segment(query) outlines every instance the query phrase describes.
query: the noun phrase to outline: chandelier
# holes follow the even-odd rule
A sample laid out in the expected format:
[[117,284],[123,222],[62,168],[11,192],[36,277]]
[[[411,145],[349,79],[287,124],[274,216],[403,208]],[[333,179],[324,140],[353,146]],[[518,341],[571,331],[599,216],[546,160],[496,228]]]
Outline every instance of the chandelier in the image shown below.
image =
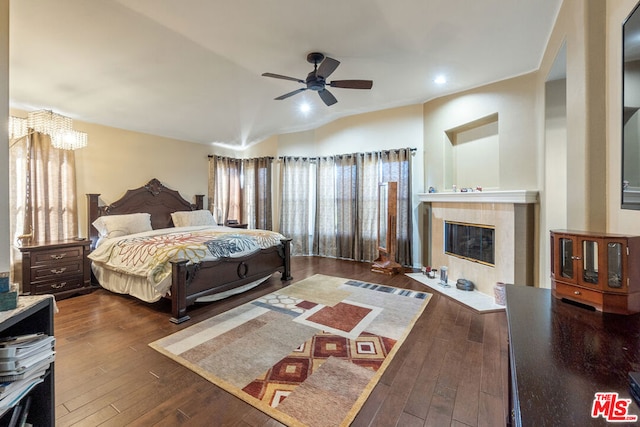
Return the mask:
[[85,147],[88,141],[87,133],[73,130],[73,119],[53,112],[49,110],[37,110],[39,111],[29,112],[26,119],[11,116],[9,122],[9,135],[10,139],[18,139],[28,135],[30,132],[38,132],[50,136],[51,140],[52,146],[59,149],[72,150]]

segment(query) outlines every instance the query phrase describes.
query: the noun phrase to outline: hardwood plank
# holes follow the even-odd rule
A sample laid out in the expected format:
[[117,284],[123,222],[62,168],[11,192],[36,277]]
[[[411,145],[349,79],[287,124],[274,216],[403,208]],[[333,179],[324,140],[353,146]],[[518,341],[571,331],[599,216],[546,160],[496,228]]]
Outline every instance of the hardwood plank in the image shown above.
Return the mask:
[[500,328],[499,326],[500,320],[499,316],[494,313],[486,314],[484,333],[485,350],[483,351],[482,364],[482,368],[481,391],[493,395],[502,397],[503,378],[500,371],[505,368],[502,364],[501,360],[500,333]]
[[457,390],[454,404],[453,419],[468,425],[476,425],[478,420],[479,395],[482,372],[482,365],[474,362],[482,358],[482,344],[470,341],[467,350],[462,367],[463,371]]
[[[57,302],[60,312],[55,316],[56,350],[56,426],[184,425],[197,426],[221,425],[254,427],[283,425],[150,348],[151,342],[287,285],[276,275],[251,291],[215,303],[199,304],[189,308],[190,322],[175,326],[169,322],[169,306],[166,301],[150,304],[99,289],[92,293]],[[351,426],[388,425],[503,425],[508,403],[506,321],[504,313],[480,314],[403,275],[389,276],[370,272],[370,264],[316,257],[294,257],[292,263],[293,283],[317,273],[326,274],[434,293],[429,304],[385,373],[354,420]],[[472,422],[474,410],[460,406],[465,399],[477,402],[477,422]]]
[[429,426],[438,427],[448,425],[451,423],[452,418],[452,414],[455,398],[455,390],[441,385],[437,385],[434,392],[428,414],[424,425]]

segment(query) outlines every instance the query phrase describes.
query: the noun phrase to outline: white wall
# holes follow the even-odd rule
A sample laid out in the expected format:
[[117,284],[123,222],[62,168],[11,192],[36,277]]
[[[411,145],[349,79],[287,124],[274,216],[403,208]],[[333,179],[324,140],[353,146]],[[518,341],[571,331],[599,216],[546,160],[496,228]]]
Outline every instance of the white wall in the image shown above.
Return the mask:
[[[538,189],[537,174],[538,155],[537,151],[538,131],[536,124],[536,102],[535,73],[484,86],[465,92],[436,99],[424,104],[424,116],[425,188],[434,187],[439,191],[452,190],[445,185],[446,161],[445,149],[450,143],[446,134],[447,130],[457,128],[491,115],[498,114],[499,160],[498,158],[500,190],[517,189]],[[482,182],[477,182],[474,186],[487,186]]]

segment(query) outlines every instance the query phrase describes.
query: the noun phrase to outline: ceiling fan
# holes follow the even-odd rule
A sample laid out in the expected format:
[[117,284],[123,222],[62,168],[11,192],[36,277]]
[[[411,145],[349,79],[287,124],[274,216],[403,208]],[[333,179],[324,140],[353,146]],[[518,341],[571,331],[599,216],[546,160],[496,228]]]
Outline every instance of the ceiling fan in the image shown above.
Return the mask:
[[371,89],[373,82],[370,80],[334,80],[328,83],[326,80],[335,70],[341,62],[317,52],[312,52],[307,55],[307,62],[314,64],[314,70],[309,73],[305,80],[272,73],[263,73],[262,76],[294,81],[307,85],[303,87],[275,98],[275,100],[283,100],[306,90],[312,90],[317,91],[323,102],[328,106],[335,104],[337,100],[332,93],[327,90],[325,86],[340,88],[359,89]]

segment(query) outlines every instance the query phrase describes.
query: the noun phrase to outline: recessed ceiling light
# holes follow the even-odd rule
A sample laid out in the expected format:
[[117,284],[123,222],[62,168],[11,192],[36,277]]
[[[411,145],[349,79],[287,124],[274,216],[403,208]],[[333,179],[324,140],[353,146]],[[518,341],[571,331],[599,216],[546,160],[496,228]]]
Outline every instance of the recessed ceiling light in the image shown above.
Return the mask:
[[311,108],[309,104],[305,102],[301,104],[300,105],[300,111],[304,113],[308,113],[309,112]]
[[446,83],[447,81],[446,77],[443,75],[439,75],[434,79],[434,83],[441,85]]

